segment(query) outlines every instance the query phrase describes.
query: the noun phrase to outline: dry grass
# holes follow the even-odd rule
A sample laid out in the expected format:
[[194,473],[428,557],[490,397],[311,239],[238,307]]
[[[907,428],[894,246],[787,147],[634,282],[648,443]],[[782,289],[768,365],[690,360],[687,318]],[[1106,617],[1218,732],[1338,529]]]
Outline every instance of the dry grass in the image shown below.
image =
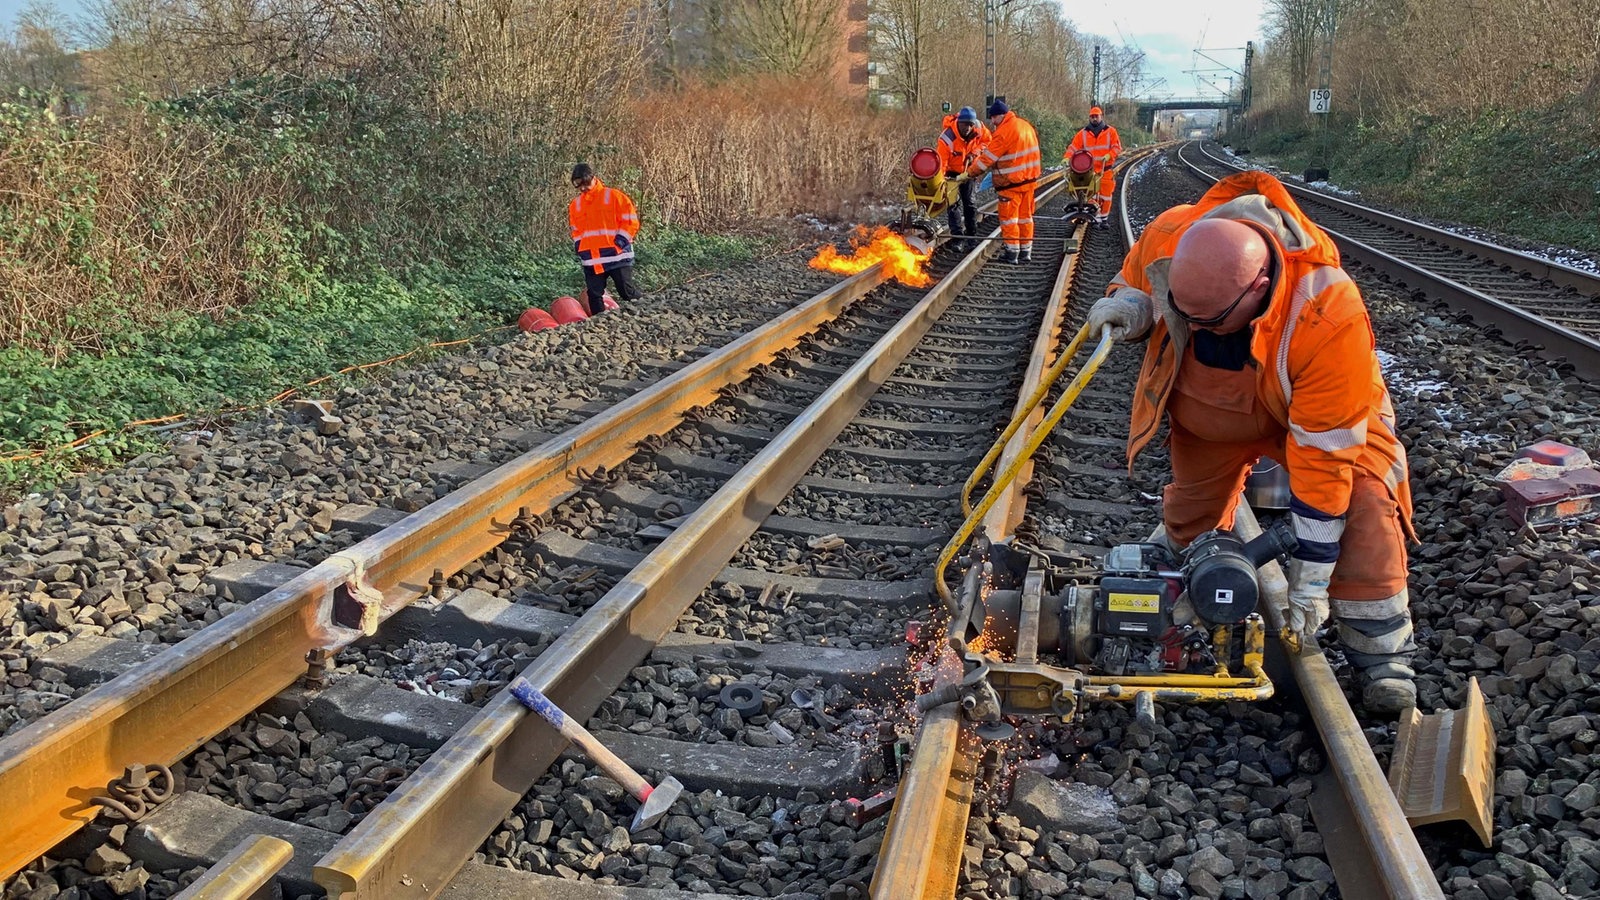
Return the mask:
[[639,172],[641,194],[665,222],[705,230],[727,229],[753,217],[790,216],[801,212],[853,220],[862,203],[894,196],[904,190],[903,167],[910,151],[930,139],[926,125],[910,115],[867,111],[859,102],[821,92],[809,82],[774,77],[740,84],[693,86],[646,95],[635,105],[634,141],[623,149]]

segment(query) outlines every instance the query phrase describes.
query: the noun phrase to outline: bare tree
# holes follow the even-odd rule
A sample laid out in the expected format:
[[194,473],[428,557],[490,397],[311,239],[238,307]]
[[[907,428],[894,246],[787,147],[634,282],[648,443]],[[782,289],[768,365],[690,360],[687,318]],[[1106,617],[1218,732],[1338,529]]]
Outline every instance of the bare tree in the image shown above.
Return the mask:
[[10,85],[27,89],[33,96],[41,100],[73,90],[78,84],[78,65],[76,56],[69,48],[70,23],[58,9],[44,0],[31,0],[19,14],[11,37],[0,44],[0,75]]
[[886,70],[883,89],[898,96],[907,108],[917,109],[921,104],[925,49],[934,26],[933,0],[881,0],[875,7],[873,21]]
[[795,77],[807,76],[832,78],[840,60],[842,6],[839,0],[737,0],[730,9],[731,34],[737,42],[737,53],[746,65],[758,71]]

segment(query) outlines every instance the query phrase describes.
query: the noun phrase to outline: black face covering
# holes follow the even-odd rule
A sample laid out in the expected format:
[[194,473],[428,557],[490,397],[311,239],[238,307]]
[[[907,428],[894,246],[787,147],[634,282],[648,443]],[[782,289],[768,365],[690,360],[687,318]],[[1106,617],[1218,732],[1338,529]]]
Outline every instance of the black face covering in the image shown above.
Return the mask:
[[1193,345],[1196,361],[1207,367],[1240,372],[1250,360],[1250,347],[1253,330],[1247,327],[1228,334],[1219,334],[1209,330],[1197,329],[1192,332]]
[[1097,135],[1104,131],[1107,127],[1102,120],[1102,122],[1091,122],[1086,126],[1086,130],[1090,131],[1093,134]]

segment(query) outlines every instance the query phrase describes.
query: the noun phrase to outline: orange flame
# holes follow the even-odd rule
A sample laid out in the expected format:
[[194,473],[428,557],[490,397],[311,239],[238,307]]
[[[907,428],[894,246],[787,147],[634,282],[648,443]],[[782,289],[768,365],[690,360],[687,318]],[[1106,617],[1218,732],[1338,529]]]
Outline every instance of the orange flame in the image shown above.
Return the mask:
[[926,287],[933,281],[924,269],[930,254],[916,252],[897,234],[885,227],[879,226],[869,235],[867,227],[857,227],[850,237],[851,251],[848,256],[840,254],[832,245],[823,246],[809,264],[812,268],[843,274],[856,274],[880,262],[885,265],[885,274],[904,285],[915,287]]

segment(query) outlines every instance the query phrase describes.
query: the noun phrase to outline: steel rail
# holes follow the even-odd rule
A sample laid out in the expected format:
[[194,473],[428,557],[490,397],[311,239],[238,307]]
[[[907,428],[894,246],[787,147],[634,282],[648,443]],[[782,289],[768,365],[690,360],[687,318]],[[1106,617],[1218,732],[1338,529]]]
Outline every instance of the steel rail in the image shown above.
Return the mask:
[[714,401],[723,387],[736,382],[840,313],[886,279],[878,265],[841,282],[713,353],[311,569],[136,668],[113,679],[0,742],[0,794],[9,806],[0,820],[0,878],[9,877],[93,818],[99,809],[88,802],[130,764],[173,764],[301,676],[308,651],[342,647],[363,632],[333,624],[334,606],[353,582],[361,594],[383,598],[374,618],[381,620],[425,593],[436,570],[450,576],[503,541],[524,508],[541,514],[572,494],[580,483],[577,468],[611,467],[629,458],[641,438],[670,430],[688,409]]
[[[1324,828],[1330,822],[1317,822],[1328,844],[1328,854],[1335,867],[1341,890],[1346,896],[1385,897],[1395,900],[1443,900],[1444,894],[1425,855],[1324,653],[1313,642],[1296,651],[1281,641],[1295,681],[1305,699],[1322,739],[1338,796],[1328,807],[1338,827]],[[1275,560],[1260,569],[1270,633],[1281,634],[1283,623],[1279,610],[1287,604],[1288,583],[1281,566]],[[1262,533],[1258,522],[1248,503],[1238,503],[1235,526],[1241,538],[1248,541]],[[1357,840],[1352,845],[1341,840],[1352,831]]]
[[[1366,218],[1383,225],[1420,236],[1432,243],[1491,261],[1534,278],[1543,279],[1588,295],[1600,297],[1600,273],[1591,272],[1480,239],[1458,233],[1289,182],[1283,182],[1292,194],[1326,205],[1349,215]],[[1221,165],[1243,171],[1241,166],[1213,155],[1202,144],[1199,152]]]
[[[1474,318],[1491,325],[1510,338],[1542,348],[1548,356],[1566,360],[1588,375],[1600,374],[1600,342],[1507,302],[1387,252],[1318,222],[1346,254],[1392,278],[1432,292],[1455,303]],[[1437,235],[1451,234],[1439,229],[1286,183],[1285,187],[1296,196],[1362,216],[1372,217],[1386,226],[1413,233],[1429,241],[1444,243]],[[1489,247],[1519,261],[1538,262],[1569,279],[1558,283],[1573,286],[1572,280],[1581,280],[1583,291],[1600,295],[1600,277],[1456,234],[1452,248],[1518,269],[1518,264],[1503,261],[1489,252]],[[1199,177],[1215,183],[1219,179],[1184,157],[1180,146],[1176,156]],[[1218,165],[1243,172],[1239,166],[1211,155],[1202,146],[1199,152]]]
[[[575,718],[587,719],[665,634],[905,358],[982,265],[985,254],[975,251],[962,261],[860,359],[529,666],[521,676]],[[332,900],[384,900],[435,897],[556,758],[567,742],[506,692],[499,693],[314,866],[314,877]]]
[[[912,758],[903,772],[879,854],[870,893],[878,900],[955,897],[981,746],[972,729],[963,722],[957,704],[947,704],[931,710],[917,727]],[[1013,413],[1019,416],[1051,364],[1052,349],[1058,347],[1079,254],[1069,252],[1057,273]],[[986,533],[995,541],[1009,538],[1025,513],[1025,491],[1032,464],[1026,464],[982,520]],[[1016,430],[1002,451],[995,471],[1004,471],[1018,459],[1046,411],[1037,403],[1022,427]],[[960,680],[961,665],[948,653],[935,672],[934,689]],[[982,587],[982,567],[974,565],[963,580],[963,598],[975,595]],[[965,624],[952,622],[947,637],[960,636]],[[1130,153],[1124,171],[1149,153]],[[1086,225],[1074,232],[1081,249]],[[1119,192],[1126,192],[1126,177],[1119,182]]]
[[[1442,900],[1443,893],[1418,842],[1324,653],[1314,644],[1295,649],[1280,639],[1293,679],[1303,696],[1326,749],[1334,796],[1317,805],[1332,814],[1318,819],[1319,830],[1323,831],[1341,888],[1349,896],[1385,897],[1394,900]],[[1281,635],[1284,623],[1280,611],[1287,603],[1288,582],[1282,568],[1275,560],[1260,569],[1269,633]],[[1237,504],[1235,527],[1243,540],[1251,540],[1262,531],[1248,503]],[[1132,245],[1131,227],[1125,233]]]

